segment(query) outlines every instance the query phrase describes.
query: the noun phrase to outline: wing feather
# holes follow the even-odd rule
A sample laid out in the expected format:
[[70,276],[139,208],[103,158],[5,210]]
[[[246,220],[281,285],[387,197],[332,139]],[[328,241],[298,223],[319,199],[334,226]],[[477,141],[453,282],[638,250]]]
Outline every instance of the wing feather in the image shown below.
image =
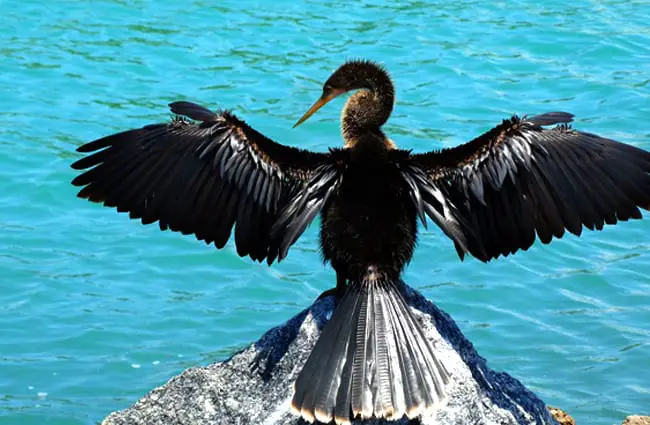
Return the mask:
[[[642,217],[639,208],[650,210],[650,153],[636,147],[570,128],[568,124],[574,116],[563,112],[553,112],[528,118],[513,117],[473,140],[457,147],[410,156],[403,173],[407,182],[414,181],[417,187],[412,189],[412,198],[418,209],[426,212],[454,242],[460,258],[467,252],[483,261],[527,249],[533,244],[536,236],[545,244],[564,235],[565,230],[579,236],[584,228],[601,230],[605,225]],[[550,130],[541,126],[560,124]],[[431,193],[439,193],[443,196],[433,197]],[[416,178],[423,173],[427,179]]]
[[235,242],[239,255],[270,262],[280,260],[321,209],[340,178],[340,174],[329,153],[315,153],[278,144],[255,130],[229,112],[213,112],[202,106],[187,102],[175,102],[170,105],[172,112],[188,118],[177,117],[167,124],[153,124],[104,137],[80,146],[77,151],[88,154],[72,164],[72,168],[83,171],[72,180],[72,184],[81,187],[78,196],[129,213],[130,217],[148,224],[158,221],[160,228],[193,235],[222,249],[230,238],[234,226]]

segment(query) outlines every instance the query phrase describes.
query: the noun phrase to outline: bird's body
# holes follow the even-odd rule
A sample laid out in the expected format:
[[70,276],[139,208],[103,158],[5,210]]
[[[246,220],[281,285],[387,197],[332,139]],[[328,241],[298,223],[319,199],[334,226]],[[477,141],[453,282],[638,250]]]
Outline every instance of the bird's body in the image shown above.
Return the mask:
[[358,145],[353,148],[338,191],[322,211],[321,245],[324,258],[331,263],[337,273],[347,278],[361,277],[370,266],[381,266],[385,272],[397,278],[413,253],[416,236],[416,211],[409,197],[409,188],[402,178],[394,160],[397,152],[385,151],[357,153]]
[[[284,258],[292,245],[317,214],[321,214],[320,246],[325,260],[330,262],[337,275],[337,306],[295,384],[292,408],[309,421],[348,423],[354,417],[410,418],[436,406],[444,397],[449,374],[430,347],[401,294],[400,275],[412,256],[416,243],[418,219],[425,225],[427,215],[452,241],[461,259],[467,252],[484,262],[530,247],[537,237],[545,244],[569,231],[579,236],[583,226],[592,229],[641,216],[639,208],[650,209],[650,154],[643,150],[568,127],[573,115],[560,112],[507,120],[472,141],[455,148],[418,154],[398,149],[381,129],[393,110],[394,88],[386,71],[370,61],[348,61],[326,81],[320,100],[299,120],[298,125],[336,96],[358,89],[347,101],[341,119],[344,147],[321,154],[284,146],[267,138],[228,112],[214,112],[190,102],[173,102],[171,111],[186,118],[118,133],[81,146],[78,151],[92,153],[72,164],[74,169],[87,169],[72,182],[83,187],[78,196],[116,208],[147,224],[158,221],[161,228],[193,235],[222,249],[233,232],[238,254],[269,263]],[[542,127],[557,124],[552,130]]]

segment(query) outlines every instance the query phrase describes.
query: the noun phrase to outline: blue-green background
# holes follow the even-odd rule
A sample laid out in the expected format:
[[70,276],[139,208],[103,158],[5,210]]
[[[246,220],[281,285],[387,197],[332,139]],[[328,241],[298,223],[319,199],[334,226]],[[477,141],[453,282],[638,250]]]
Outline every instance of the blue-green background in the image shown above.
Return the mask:
[[[343,100],[334,102],[298,130],[290,127],[320,94],[320,84],[348,57],[364,57],[382,62],[392,72],[397,88],[397,108],[386,129],[399,146],[420,151],[459,144],[483,132],[509,115],[564,110],[577,114],[576,126],[650,150],[650,5],[645,1],[530,1],[468,2],[380,1],[343,2],[278,0],[272,1],[14,1],[1,0],[0,13],[0,424],[93,424],[113,410],[124,408],[186,367],[221,360],[309,305],[321,291],[333,285],[333,273],[322,265],[317,248],[317,227],[313,225],[292,249],[286,261],[271,268],[237,257],[231,244],[220,253],[194,239],[144,226],[110,210],[76,199],[69,168],[79,144],[116,131],[168,119],[167,102],[183,99],[232,110],[266,135],[290,145],[322,150],[341,144],[338,116]],[[650,222],[646,219],[559,241],[486,265],[472,259],[460,263],[452,246],[436,228],[423,233],[405,280],[450,313],[493,368],[511,373],[550,404],[561,406],[584,425],[619,424],[626,414],[650,413]]]

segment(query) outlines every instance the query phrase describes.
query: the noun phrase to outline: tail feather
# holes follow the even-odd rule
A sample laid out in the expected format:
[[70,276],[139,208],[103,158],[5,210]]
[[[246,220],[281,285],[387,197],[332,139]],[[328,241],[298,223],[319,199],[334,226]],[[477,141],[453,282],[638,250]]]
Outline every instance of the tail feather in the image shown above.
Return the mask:
[[[367,374],[373,365],[366,362],[374,357],[374,347],[372,343],[374,340],[368,341],[368,318],[372,316],[372,311],[368,312],[369,306],[369,297],[364,294],[360,294],[360,306],[359,317],[356,324],[337,323],[336,326],[348,327],[356,327],[356,342],[357,348],[352,359],[346,359],[346,361],[352,361],[353,365],[352,373],[351,404],[353,417],[360,415],[363,417],[367,417],[372,414],[369,401],[370,398]],[[347,293],[352,295],[352,290]]]
[[[375,416],[387,411],[386,416],[390,416],[394,415],[394,408],[392,388],[393,383],[391,378],[395,368],[391,363],[389,352],[395,352],[395,349],[392,338],[375,338],[368,336],[375,341],[376,347],[376,361],[377,391],[375,397],[375,401],[374,412]],[[380,296],[371,296],[374,302],[375,326],[374,332],[378,335],[384,335],[391,332],[390,323],[387,323],[388,316],[384,298]]]
[[[315,392],[315,402],[314,406],[315,416],[320,422],[327,423],[330,421],[334,413],[335,402],[338,394],[338,389],[341,385],[342,381],[341,376],[346,363],[345,356],[330,356],[323,374],[317,377],[317,389]],[[348,352],[353,340],[350,333],[342,327],[336,330],[336,337],[329,343],[333,345],[329,348],[332,352],[343,353]],[[346,319],[350,322],[355,310],[354,305],[346,312]],[[355,305],[357,300],[352,300]]]
[[[338,386],[342,370],[345,366],[345,355],[330,355],[334,352],[341,353],[347,353],[350,342],[350,335],[346,338],[344,327],[330,327],[326,326],[316,344],[308,360],[295,383],[295,393],[293,399],[292,407],[296,413],[301,415],[311,423],[315,418],[324,423],[330,422],[333,414],[333,409],[337,395],[336,390]],[[358,300],[351,298],[342,301],[340,306],[344,308],[341,320],[347,322],[351,321],[353,316],[357,310],[354,305]]]
[[[411,329],[415,331],[415,335],[411,335],[413,345],[419,348],[419,356],[423,362],[428,364],[428,368],[422,368],[419,370],[431,373],[423,375],[427,382],[427,387],[435,389],[435,395],[427,393],[430,397],[430,402],[435,404],[436,400],[444,398],[445,391],[445,387],[449,380],[449,376],[443,364],[435,356],[431,355],[431,349],[427,341],[423,331],[412,315],[408,314],[406,318],[411,325]],[[408,310],[408,306],[399,292],[394,298],[396,303],[401,302],[403,309]],[[404,332],[406,336],[410,333]]]
[[[349,332],[349,343],[347,351],[344,356],[344,366],[340,376],[341,380],[336,397],[334,407],[334,419],[337,424],[350,424],[350,411],[352,393],[353,375],[353,362],[346,359],[353,359],[358,346],[358,342],[355,333]],[[358,323],[361,310],[359,304],[364,300],[356,296],[352,314],[348,323]],[[329,419],[331,422],[331,417],[323,419]]]
[[[398,349],[397,351],[400,365],[403,365],[400,369],[404,398],[403,405],[400,404],[399,414],[403,415],[405,414],[409,417],[415,417],[412,413],[413,406],[420,406],[423,401],[418,389],[424,386],[424,382],[419,377],[419,370],[415,367],[413,361],[408,361],[414,357],[413,350],[410,346],[406,346],[405,349]],[[405,341],[410,342],[407,336],[407,332],[400,326],[396,326],[393,330],[393,336],[396,341]],[[399,323],[399,310],[392,303],[388,303],[390,313],[392,322]],[[406,410],[408,405],[411,410]]]
[[[405,413],[409,418],[413,418],[429,407],[433,406],[436,402],[444,397],[444,389],[449,377],[444,367],[435,356],[431,355],[431,350],[420,327],[415,321],[411,314],[404,315],[399,309],[408,311],[408,307],[402,296],[398,293],[389,293],[392,300],[390,304],[394,309],[393,313],[396,317],[395,322],[399,324],[397,328],[398,335],[397,339],[405,342],[400,351],[403,359],[404,370],[409,372],[409,385],[412,389],[409,393],[414,399]],[[399,321],[400,316],[406,320]]]
[[[342,372],[340,386],[336,398],[334,408],[334,419],[337,424],[349,424],[350,422],[351,391],[352,387],[352,361],[346,361]],[[353,358],[356,347],[356,338],[351,338],[346,357],[344,358],[348,359]]]
[[434,355],[420,327],[399,290],[400,283],[376,278],[377,273],[373,273],[359,282],[353,282],[341,299],[331,319],[327,324],[296,382],[292,408],[305,419],[311,422],[315,419],[323,423],[349,424],[354,417],[398,419],[406,415],[410,419],[434,407],[444,399],[449,376],[444,366]]

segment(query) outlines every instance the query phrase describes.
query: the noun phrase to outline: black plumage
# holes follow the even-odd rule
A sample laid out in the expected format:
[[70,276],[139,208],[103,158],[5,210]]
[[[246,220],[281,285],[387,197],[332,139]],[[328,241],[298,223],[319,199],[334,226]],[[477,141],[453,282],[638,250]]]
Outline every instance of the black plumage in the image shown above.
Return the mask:
[[579,235],[583,228],[602,229],[604,225],[641,217],[640,209],[650,208],[650,154],[644,150],[570,128],[573,115],[559,112],[506,120],[479,137],[458,147],[416,154],[400,149],[380,130],[394,108],[394,87],[385,69],[369,61],[350,61],[341,66],[324,84],[322,96],[296,124],[300,124],[333,98],[352,90],[357,90],[347,101],[342,116],[344,147],[321,154],[284,146],[265,137],[229,112],[214,112],[193,103],[179,101],[170,105],[177,117],[167,124],[155,124],[105,137],[81,146],[77,151],[88,154],[71,165],[82,172],[71,183],[82,187],[78,196],[115,208],[147,224],[158,221],[160,228],[191,234],[222,249],[233,233],[237,254],[261,261],[281,260],[317,214],[321,214],[320,242],[324,258],[337,272],[337,307],[296,382],[292,408],[306,419],[343,424],[355,417],[411,418],[435,407],[444,397],[449,374],[432,350],[402,296],[401,273],[412,257],[416,242],[418,218],[425,226],[427,216],[452,240],[461,260],[467,252],[483,262],[529,248],[538,237],[544,244],[569,232]]
[[[592,134],[574,130],[565,124],[572,120],[572,115],[564,113],[552,113],[526,118],[514,117],[465,145],[440,151],[412,155],[411,159],[430,177],[427,181],[419,180],[420,186],[439,190],[455,222],[461,224],[461,233],[452,238],[461,257],[467,252],[484,261],[530,248],[537,235],[543,243],[549,243],[553,237],[561,238],[566,230],[580,236],[583,225],[589,229],[602,229],[604,225],[641,217],[639,208],[650,209],[650,156],[646,151]],[[442,207],[438,199],[430,195],[431,205],[440,212]],[[550,130],[543,129],[540,124],[553,124],[563,123]]]
[[[301,232],[314,217],[316,212],[297,208],[306,193],[322,185],[319,180],[330,181],[332,163],[329,155],[311,152],[279,145],[257,132],[228,112],[213,113],[202,107],[188,102],[177,102],[170,105],[173,112],[202,122],[193,123],[183,118],[176,118],[169,124],[155,124],[109,136],[81,146],[78,151],[90,154],[71,165],[76,169],[90,169],[73,180],[74,185],[85,186],[79,193],[80,197],[114,207],[147,224],[159,221],[160,228],[196,235],[198,239],[222,248],[230,238],[233,226],[238,253],[260,261],[266,258],[269,263],[286,255],[288,247],[286,233]],[[295,212],[284,220],[283,232],[272,237],[271,229],[285,208]],[[327,199],[322,196],[315,202],[320,205]]]

